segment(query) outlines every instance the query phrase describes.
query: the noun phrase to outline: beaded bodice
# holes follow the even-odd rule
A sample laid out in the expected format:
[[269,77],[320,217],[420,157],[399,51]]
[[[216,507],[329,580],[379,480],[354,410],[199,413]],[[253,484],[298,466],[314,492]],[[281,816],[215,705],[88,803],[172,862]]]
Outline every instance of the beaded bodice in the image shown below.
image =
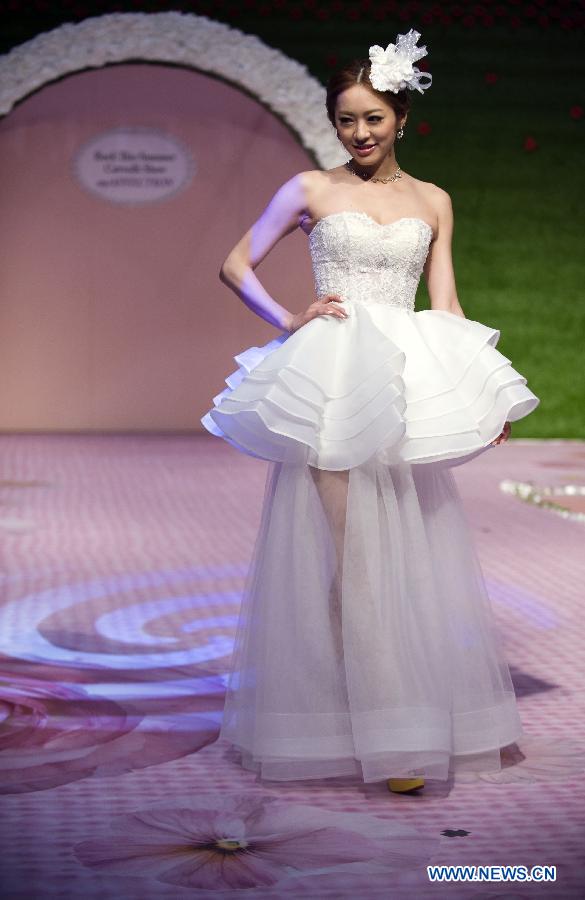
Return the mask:
[[318,221],[309,234],[309,243],[317,297],[334,292],[347,299],[367,305],[377,303],[414,310],[416,292],[433,234],[431,226],[424,220],[414,217],[404,217],[387,224],[380,224],[363,211],[343,211],[326,216]]

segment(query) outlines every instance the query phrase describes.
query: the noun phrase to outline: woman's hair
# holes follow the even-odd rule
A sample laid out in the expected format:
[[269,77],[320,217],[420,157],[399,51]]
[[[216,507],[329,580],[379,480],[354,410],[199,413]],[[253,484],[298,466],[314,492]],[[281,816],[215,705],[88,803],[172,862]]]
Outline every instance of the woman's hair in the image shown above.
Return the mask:
[[381,98],[394,109],[396,116],[400,119],[410,110],[410,98],[406,88],[395,93],[391,91],[378,91],[371,84],[369,75],[370,71],[370,60],[356,59],[332,75],[327,83],[326,105],[328,118],[335,129],[336,128],[335,115],[336,102],[339,94],[356,84],[362,84]]

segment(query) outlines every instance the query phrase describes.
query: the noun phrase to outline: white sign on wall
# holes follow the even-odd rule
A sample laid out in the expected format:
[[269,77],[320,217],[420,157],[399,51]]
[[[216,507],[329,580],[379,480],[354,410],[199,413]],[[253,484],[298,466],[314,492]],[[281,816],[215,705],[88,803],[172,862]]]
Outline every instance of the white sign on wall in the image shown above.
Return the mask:
[[187,147],[176,138],[154,128],[134,126],[114,128],[98,134],[79,148],[73,159],[73,170],[76,178],[84,189],[112,203],[128,205],[153,203],[173,197],[188,186],[195,171],[195,163]]

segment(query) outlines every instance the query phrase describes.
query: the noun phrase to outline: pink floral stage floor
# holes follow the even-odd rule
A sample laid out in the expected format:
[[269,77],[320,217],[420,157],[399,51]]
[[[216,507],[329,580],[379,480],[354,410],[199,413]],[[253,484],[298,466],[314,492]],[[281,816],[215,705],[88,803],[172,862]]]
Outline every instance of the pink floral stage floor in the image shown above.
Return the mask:
[[[585,894],[585,521],[585,444],[512,440],[454,471],[466,506],[513,675],[527,738],[504,752],[501,774],[429,783],[419,796],[389,794],[385,783],[365,784],[351,778],[264,785],[240,767],[230,747],[216,740],[240,593],[258,522],[266,465],[206,435],[3,435],[1,445],[0,535],[2,550],[0,618],[0,763],[1,897],[15,900],[44,898],[140,900],[244,896],[270,898],[390,898],[415,897],[582,898]],[[431,883],[425,866],[430,865],[557,866],[555,881]]]

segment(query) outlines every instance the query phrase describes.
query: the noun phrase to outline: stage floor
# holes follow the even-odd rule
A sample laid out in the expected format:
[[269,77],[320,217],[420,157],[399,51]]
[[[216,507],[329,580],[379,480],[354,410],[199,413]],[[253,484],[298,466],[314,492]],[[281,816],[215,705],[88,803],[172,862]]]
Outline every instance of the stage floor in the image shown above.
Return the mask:
[[[504,751],[502,773],[428,783],[419,796],[389,794],[384,782],[371,784],[348,778],[265,784],[239,766],[231,748],[216,740],[240,595],[259,520],[267,466],[209,435],[5,434],[0,437],[0,676],[0,763],[1,897],[16,900],[115,898],[119,900],[238,896],[277,898],[502,897],[583,898],[585,892],[585,498],[565,486],[585,486],[585,442],[513,440],[455,469],[509,661],[527,740]],[[556,881],[544,884],[512,882],[429,883],[426,865],[556,866]],[[548,488],[564,488],[551,507],[538,500]]]

